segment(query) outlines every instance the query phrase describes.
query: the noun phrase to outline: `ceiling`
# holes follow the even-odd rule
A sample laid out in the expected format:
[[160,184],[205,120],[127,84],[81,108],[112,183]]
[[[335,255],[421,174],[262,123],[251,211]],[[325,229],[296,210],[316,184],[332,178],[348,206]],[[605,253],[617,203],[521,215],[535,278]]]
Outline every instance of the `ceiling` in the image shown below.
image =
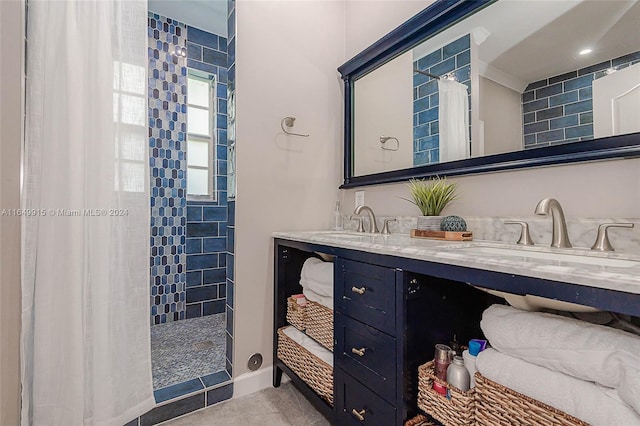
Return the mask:
[[[481,74],[499,76],[500,84],[510,80],[509,88],[524,87],[529,83],[585,67],[640,50],[640,3],[636,0],[500,0],[433,37],[414,49],[414,57],[420,57],[470,32],[477,40],[479,35],[478,59],[481,64]],[[588,47],[594,51],[587,55],[578,55],[579,51]]]
[[149,10],[153,12],[169,18],[175,19],[190,26],[198,28],[211,33],[227,37],[227,0],[148,0]]

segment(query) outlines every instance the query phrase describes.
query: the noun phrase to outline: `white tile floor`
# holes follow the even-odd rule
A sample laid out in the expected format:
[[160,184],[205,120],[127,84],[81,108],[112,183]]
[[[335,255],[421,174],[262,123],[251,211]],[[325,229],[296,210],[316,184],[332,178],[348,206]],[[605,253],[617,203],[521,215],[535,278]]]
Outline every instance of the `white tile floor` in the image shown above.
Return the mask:
[[292,426],[326,426],[331,425],[293,386],[289,381],[276,388],[270,387],[250,395],[227,401],[164,423],[164,426]]

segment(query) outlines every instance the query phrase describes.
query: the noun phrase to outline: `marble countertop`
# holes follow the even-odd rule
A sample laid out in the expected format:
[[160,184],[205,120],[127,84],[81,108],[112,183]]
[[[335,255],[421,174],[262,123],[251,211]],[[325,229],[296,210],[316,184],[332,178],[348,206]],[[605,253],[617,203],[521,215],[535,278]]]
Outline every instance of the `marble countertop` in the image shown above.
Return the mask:
[[465,242],[459,242],[411,238],[406,234],[383,235],[333,231],[307,231],[303,232],[273,232],[274,238],[363,251],[373,253],[479,269],[583,285],[593,287],[636,294],[640,294],[640,257],[639,253],[618,251],[607,253],[594,252],[586,248],[556,249],[540,245],[529,247],[495,241],[477,240]]

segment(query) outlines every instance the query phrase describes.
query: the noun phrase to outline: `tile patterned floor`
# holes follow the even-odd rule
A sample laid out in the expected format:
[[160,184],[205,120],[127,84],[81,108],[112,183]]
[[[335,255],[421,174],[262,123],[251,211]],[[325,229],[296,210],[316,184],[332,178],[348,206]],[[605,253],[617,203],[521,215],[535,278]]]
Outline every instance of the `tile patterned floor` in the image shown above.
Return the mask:
[[288,426],[327,426],[331,424],[293,387],[290,381],[277,388],[270,387],[250,395],[227,401],[164,423],[163,426]]
[[214,315],[159,324],[151,327],[151,340],[152,362],[154,389],[158,389],[221,371],[225,369],[225,324],[226,314],[222,313]]

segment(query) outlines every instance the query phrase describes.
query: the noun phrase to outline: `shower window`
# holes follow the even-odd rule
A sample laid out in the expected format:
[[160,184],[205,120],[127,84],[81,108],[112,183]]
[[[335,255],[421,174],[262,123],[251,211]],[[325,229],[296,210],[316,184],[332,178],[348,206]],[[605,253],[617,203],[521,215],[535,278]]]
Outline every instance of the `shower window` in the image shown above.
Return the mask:
[[133,192],[143,192],[147,183],[145,164],[148,160],[146,149],[147,140],[139,128],[147,126],[147,120],[145,115],[147,98],[145,68],[124,62],[114,61],[113,66],[113,121],[119,126],[116,133],[114,186],[116,191]]
[[215,111],[215,79],[213,75],[197,74],[191,69],[188,76],[187,131],[187,193],[189,197],[198,199],[202,198],[214,200],[215,194],[214,141],[215,127],[214,123]]

